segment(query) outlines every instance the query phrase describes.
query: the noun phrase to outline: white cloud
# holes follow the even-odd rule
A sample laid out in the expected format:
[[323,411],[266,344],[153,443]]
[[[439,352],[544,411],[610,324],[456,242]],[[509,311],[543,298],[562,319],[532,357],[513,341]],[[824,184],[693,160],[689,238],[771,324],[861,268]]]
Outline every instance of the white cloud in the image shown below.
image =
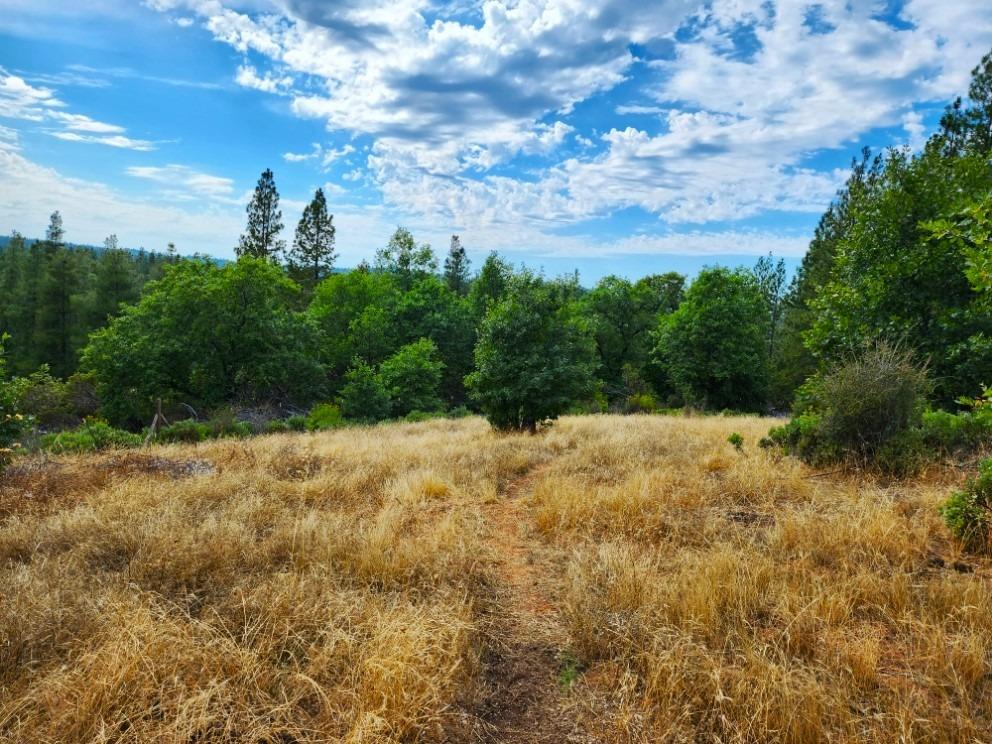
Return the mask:
[[923,123],[923,117],[919,112],[913,111],[905,113],[902,119],[902,125],[907,137],[907,144],[912,150],[917,151],[921,150],[927,141],[926,128]]
[[17,75],[9,74],[0,66],[0,117],[39,123],[54,123],[62,126],[60,130],[44,129],[47,133],[64,141],[101,144],[116,148],[146,151],[155,150],[155,142],[127,137],[123,127],[95,120],[82,114],[74,114],[63,110],[66,106],[51,89],[33,86]]
[[315,161],[319,162],[322,168],[326,170],[335,162],[352,154],[356,151],[355,147],[350,144],[346,144],[340,148],[326,148],[318,143],[313,143],[312,150],[308,153],[294,153],[290,152],[284,153],[283,158],[286,162],[294,163],[298,163],[310,161]]
[[51,136],[64,141],[95,144],[100,144],[116,148],[145,152],[155,150],[155,143],[144,140],[137,140],[121,135],[90,135],[69,131],[59,131],[57,132],[50,132]]
[[181,201],[188,201],[196,199],[205,198],[221,203],[238,204],[243,202],[235,198],[234,182],[229,178],[216,176],[198,171],[183,165],[172,164],[160,167],[144,166],[133,166],[126,169],[127,175],[156,183],[166,188],[163,192],[167,197]]
[[243,65],[238,68],[235,79],[239,85],[268,93],[281,93],[293,85],[293,78],[287,75],[279,76],[268,73],[260,75],[256,69],[249,65]]

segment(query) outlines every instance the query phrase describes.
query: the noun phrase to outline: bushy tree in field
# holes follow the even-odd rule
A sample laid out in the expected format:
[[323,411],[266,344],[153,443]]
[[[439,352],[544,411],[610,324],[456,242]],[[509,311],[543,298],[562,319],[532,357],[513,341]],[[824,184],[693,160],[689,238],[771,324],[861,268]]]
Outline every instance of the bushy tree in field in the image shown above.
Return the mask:
[[442,406],[439,391],[444,364],[439,357],[437,348],[433,341],[426,339],[420,340],[402,347],[393,355],[382,363],[379,372],[380,381],[390,397],[392,415],[402,417],[413,411],[430,412],[440,410]]
[[577,316],[577,307],[573,304],[562,305],[557,301],[552,287],[527,271],[512,279],[505,297],[490,307],[482,324],[474,354],[476,369],[465,379],[471,395],[495,428],[536,431],[538,426],[561,415],[573,404],[592,395],[596,387],[594,375],[595,362],[593,341]]
[[324,372],[317,360],[318,333],[315,325],[304,315],[290,310],[300,289],[285,276],[283,270],[264,259],[244,258],[222,267],[199,261],[185,261],[169,267],[163,279],[151,284],[139,303],[128,308],[107,327],[93,334],[83,354],[83,368],[92,374],[106,416],[117,422],[143,423],[151,416],[156,398],[210,408],[224,403],[284,400],[307,404],[322,393]]
[[340,395],[340,408],[342,413],[348,420],[364,423],[375,423],[389,418],[391,411],[391,403],[389,393],[375,369],[360,359],[356,359],[353,366],[346,373]]
[[767,391],[767,308],[760,287],[751,272],[716,268],[703,270],[688,289],[684,301],[675,312],[661,319],[654,353],[656,363],[666,371],[669,378],[689,404],[708,409],[760,410],[765,404]]
[[17,444],[17,439],[23,430],[25,423],[23,415],[17,410],[14,387],[10,383],[7,377],[6,362],[4,354],[4,345],[8,338],[6,335],[0,335],[0,474],[9,462]]

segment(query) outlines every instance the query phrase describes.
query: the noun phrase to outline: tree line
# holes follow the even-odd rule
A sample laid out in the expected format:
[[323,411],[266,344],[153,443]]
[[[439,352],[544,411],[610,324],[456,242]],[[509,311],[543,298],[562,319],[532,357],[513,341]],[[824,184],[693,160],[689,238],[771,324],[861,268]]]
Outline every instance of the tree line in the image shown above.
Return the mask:
[[881,339],[908,349],[931,366],[936,402],[949,406],[960,396],[975,396],[992,378],[992,316],[989,312],[992,220],[992,55],[974,70],[967,101],[955,100],[920,153],[897,148],[857,158],[846,183],[822,217],[797,275],[789,282],[783,262],[765,256],[751,269],[706,268],[689,283],[678,273],[657,274],[634,281],[612,275],[585,289],[574,275],[553,278],[515,267],[493,252],[474,273],[460,238],[454,235],[444,259],[401,227],[369,262],[349,271],[336,270],[336,230],[324,194],[318,188],[286,246],[274,174],[263,172],[247,210],[247,224],[231,263],[120,251],[111,239],[102,253],[69,249],[55,215],[45,239],[28,246],[17,236],[0,255],[0,331],[8,333],[8,368],[20,375],[44,364],[58,377],[74,376],[92,386],[104,417],[132,428],[147,422],[158,399],[173,407],[266,406],[294,410],[333,400],[347,419],[366,421],[463,408],[483,411],[498,427],[532,429],[566,411],[644,411],[681,406],[710,410],[788,410],[805,380]]

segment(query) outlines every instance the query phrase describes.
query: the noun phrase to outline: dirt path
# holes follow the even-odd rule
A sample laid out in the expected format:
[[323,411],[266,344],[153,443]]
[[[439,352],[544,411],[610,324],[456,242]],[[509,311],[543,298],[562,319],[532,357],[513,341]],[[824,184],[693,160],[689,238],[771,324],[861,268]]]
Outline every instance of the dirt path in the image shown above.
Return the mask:
[[505,616],[500,618],[497,628],[499,639],[488,660],[488,674],[491,691],[481,716],[488,723],[484,740],[504,743],[582,741],[573,731],[572,717],[563,710],[566,694],[561,682],[567,635],[557,608],[562,578],[546,547],[531,532],[532,521],[527,514],[526,498],[550,464],[546,462],[513,481],[495,502],[487,505],[484,513],[489,526],[491,544],[499,560],[498,567]]

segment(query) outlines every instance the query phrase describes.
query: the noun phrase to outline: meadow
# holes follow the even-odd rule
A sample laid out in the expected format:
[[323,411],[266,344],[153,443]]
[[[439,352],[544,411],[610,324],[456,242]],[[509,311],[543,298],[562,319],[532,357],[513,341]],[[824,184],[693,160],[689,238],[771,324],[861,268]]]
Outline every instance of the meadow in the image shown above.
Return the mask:
[[[818,470],[756,446],[775,421],[758,417],[604,416],[565,417],[539,435],[495,433],[483,419],[437,420],[87,454],[20,458],[0,480],[0,740],[15,742],[461,742],[971,742],[992,740],[992,698],[988,691],[992,637],[992,561],[958,552],[935,508],[970,470],[946,463],[903,481],[835,469]],[[726,440],[733,431],[744,437],[740,452]]]

